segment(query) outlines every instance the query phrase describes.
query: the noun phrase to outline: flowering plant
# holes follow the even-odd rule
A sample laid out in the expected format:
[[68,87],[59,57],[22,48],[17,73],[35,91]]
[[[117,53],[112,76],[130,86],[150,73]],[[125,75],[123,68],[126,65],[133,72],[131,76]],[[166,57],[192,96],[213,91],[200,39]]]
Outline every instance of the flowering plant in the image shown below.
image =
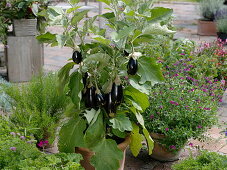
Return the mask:
[[173,78],[169,78],[164,84],[159,84],[154,86],[151,91],[150,102],[151,104],[144,114],[145,121],[145,125],[149,132],[158,133],[166,136],[158,141],[158,142],[164,145],[168,149],[173,152],[178,150],[184,147],[184,146],[190,138],[198,138],[204,132],[214,124],[216,123],[217,119],[216,115],[217,109],[217,101],[213,100],[213,96],[210,95],[199,88],[195,88],[195,86],[187,81],[187,79],[183,80],[178,76]]
[[[0,22],[0,41],[2,41],[5,45],[6,43],[6,37],[8,30],[9,25],[11,25],[13,20],[16,19],[32,19],[37,18],[39,22],[37,23],[39,24],[38,27],[43,30],[44,24],[40,21],[45,20],[45,11],[47,7],[48,3],[47,0],[38,0],[40,1],[34,0],[2,0],[0,3],[0,15],[1,13]],[[41,12],[42,10],[42,14]]]

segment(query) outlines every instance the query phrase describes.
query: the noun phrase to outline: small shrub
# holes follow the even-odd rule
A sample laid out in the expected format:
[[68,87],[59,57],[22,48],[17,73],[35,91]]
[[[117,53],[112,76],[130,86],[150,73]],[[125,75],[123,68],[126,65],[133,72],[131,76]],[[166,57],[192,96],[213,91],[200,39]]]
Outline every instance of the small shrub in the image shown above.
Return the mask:
[[35,77],[28,83],[21,86],[15,85],[8,87],[4,88],[7,95],[12,99],[11,103],[13,111],[13,113],[10,117],[11,121],[17,126],[22,129],[26,129],[27,133],[33,133],[37,140],[48,139],[51,143],[54,138],[54,132],[58,122],[60,119],[67,103],[67,97],[64,95],[59,95],[57,91],[57,76],[51,73],[47,75],[42,75]]

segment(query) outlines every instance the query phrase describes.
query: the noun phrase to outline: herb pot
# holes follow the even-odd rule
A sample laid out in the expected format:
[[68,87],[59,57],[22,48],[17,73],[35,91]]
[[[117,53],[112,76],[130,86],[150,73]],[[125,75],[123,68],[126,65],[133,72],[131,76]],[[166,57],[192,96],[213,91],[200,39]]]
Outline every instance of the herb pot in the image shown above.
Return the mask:
[[227,44],[227,33],[217,32],[218,38],[223,42],[225,43],[223,44]]
[[19,37],[28,36],[33,36],[37,35],[37,19],[21,19],[19,20],[13,20],[13,29],[15,36]]
[[216,22],[212,21],[204,20],[200,19],[199,21],[198,19],[198,35],[209,36],[216,36],[217,34]]
[[174,153],[170,151],[163,145],[158,142],[158,140],[165,138],[165,135],[156,133],[150,133],[150,135],[154,141],[154,148],[152,152],[151,157],[159,161],[167,162],[170,161],[175,161],[179,159],[180,154],[182,150],[180,150],[175,153]]
[[[76,147],[75,152],[81,154],[83,158],[84,159],[80,161],[81,165],[86,169],[84,170],[95,170],[95,168],[90,164],[90,160],[91,158],[94,154],[93,152],[86,148]],[[124,153],[123,158],[120,162],[120,166],[119,170],[124,170],[125,158],[126,153],[126,149],[130,142],[130,138],[128,136],[122,143],[118,144],[118,148],[122,150]]]

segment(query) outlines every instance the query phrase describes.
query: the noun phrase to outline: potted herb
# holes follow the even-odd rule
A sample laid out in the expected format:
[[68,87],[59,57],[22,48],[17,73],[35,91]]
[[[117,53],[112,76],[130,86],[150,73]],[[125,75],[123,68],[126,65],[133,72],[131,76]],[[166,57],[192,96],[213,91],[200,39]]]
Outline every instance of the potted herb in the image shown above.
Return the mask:
[[217,28],[218,32],[217,33],[218,37],[222,42],[227,43],[226,41],[227,39],[227,18],[225,18],[217,20]]
[[202,0],[199,2],[200,6],[200,11],[203,18],[198,20],[198,34],[201,35],[216,35],[216,23],[214,21],[216,12],[223,6],[223,0],[215,0],[217,1],[209,0]]
[[[37,35],[37,27],[45,26],[45,24],[41,22],[46,19],[45,18],[43,14],[39,13],[42,9],[43,12],[47,7],[47,0],[42,0],[37,2],[36,0],[3,0],[0,5],[1,5],[0,12],[3,18],[1,23],[9,25],[13,24],[13,30],[15,35],[18,36],[30,36]],[[5,32],[2,32],[2,37],[7,34],[9,28],[5,28]]]
[[[57,8],[58,18],[62,18],[65,32],[60,35],[49,33],[44,34],[37,37],[40,41],[48,42],[52,45],[67,46],[73,48],[73,52],[71,60],[59,71],[59,86],[61,90],[65,88],[69,90],[69,94],[71,101],[66,112],[68,119],[63,125],[60,131],[59,148],[60,152],[75,152],[84,153],[84,160],[82,164],[85,168],[101,170],[106,169],[117,170],[120,166],[119,161],[124,159],[124,149],[129,145],[133,154],[137,156],[142,145],[141,143],[145,137],[147,142],[150,155],[153,148],[153,142],[146,129],[144,123],[141,113],[145,111],[149,104],[147,93],[152,85],[163,80],[159,67],[154,60],[149,56],[145,56],[138,50],[148,41],[154,38],[153,34],[165,35],[174,33],[165,25],[161,25],[160,22],[172,14],[172,10],[160,7],[152,8],[152,0],[146,3],[139,1],[125,1],[120,5],[114,0],[103,1],[110,7],[111,11],[102,15],[105,19],[109,26],[113,31],[107,39],[106,29],[98,29],[94,24],[96,17],[86,20],[84,24],[79,25],[80,21],[85,17],[88,11],[83,11],[79,12],[77,5],[78,1],[70,1],[72,7],[66,11],[67,14],[63,14]],[[89,32],[93,39],[90,43],[86,43],[85,40]],[[80,43],[74,43],[77,36],[80,40]],[[68,14],[74,16],[68,19]],[[73,71],[71,71],[73,67],[77,68]],[[123,149],[120,145],[124,145]],[[120,168],[123,169],[124,165]]]

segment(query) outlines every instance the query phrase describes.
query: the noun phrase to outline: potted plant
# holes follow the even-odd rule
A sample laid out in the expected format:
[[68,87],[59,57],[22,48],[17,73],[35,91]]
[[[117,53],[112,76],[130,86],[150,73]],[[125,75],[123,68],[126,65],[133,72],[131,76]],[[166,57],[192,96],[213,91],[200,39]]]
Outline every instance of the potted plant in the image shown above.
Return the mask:
[[198,34],[201,35],[216,35],[216,23],[214,21],[215,17],[215,13],[223,6],[223,0],[219,0],[215,1],[211,0],[202,0],[198,3],[200,4],[200,8],[201,14],[203,17],[203,18],[198,20]]
[[[45,18],[42,14],[38,13],[42,10],[43,12],[47,7],[47,0],[36,1],[34,0],[3,0],[1,3],[0,13],[1,12],[3,18],[1,22],[4,24],[10,25],[13,24],[13,30],[15,35],[18,36],[30,36],[37,35],[37,28],[45,25],[45,24],[41,22],[46,19]],[[8,27],[6,27],[4,32],[1,32],[2,36],[6,35],[8,31]],[[39,28],[42,29],[44,28]]]
[[218,20],[217,21],[217,30],[218,30],[217,34],[219,39],[226,44],[227,42],[226,43],[227,37],[227,18],[223,18]]
[[153,87],[151,91],[150,100],[151,105],[148,108],[144,114],[145,120],[145,125],[150,133],[155,142],[154,151],[153,149],[152,157],[161,161],[173,161],[178,159],[181,150],[187,143],[189,139],[194,138],[199,138],[209,128],[216,123],[217,119],[216,113],[217,113],[218,100],[214,100],[213,95],[205,91],[205,89],[194,86],[188,79],[176,76],[176,78],[169,77],[170,80],[162,84],[158,84]]
[[[59,83],[60,91],[65,88],[69,90],[68,94],[71,99],[66,114],[68,118],[61,128],[58,147],[61,152],[73,152],[84,153],[83,155],[86,165],[82,162],[85,169],[95,169],[100,170],[107,169],[116,170],[120,167],[119,160],[123,162],[124,150],[130,142],[130,146],[132,153],[137,156],[142,145],[141,143],[145,137],[147,142],[150,155],[153,148],[153,142],[149,134],[144,125],[143,118],[141,114],[147,108],[149,104],[147,93],[148,89],[154,84],[162,81],[163,78],[159,68],[154,59],[139,52],[138,51],[144,43],[155,37],[152,35],[165,35],[174,33],[165,25],[159,23],[172,14],[172,10],[160,7],[152,8],[152,1],[145,3],[138,1],[132,2],[127,0],[120,4],[113,0],[103,1],[113,10],[100,16],[105,18],[109,26],[113,31],[107,39],[106,29],[98,29],[94,23],[96,16],[85,21],[83,26],[78,24],[86,15],[88,11],[83,11],[79,12],[77,5],[78,1],[70,1],[72,7],[65,12],[68,14],[63,14],[57,8],[58,18],[61,18],[65,32],[60,35],[53,34],[48,32],[37,37],[41,42],[48,42],[52,45],[67,46],[73,48],[73,52],[72,57],[69,61],[59,72]],[[92,37],[92,41],[88,43],[84,41],[89,32]],[[80,38],[80,43],[75,43],[75,37]],[[66,19],[67,15],[72,15],[72,18]],[[71,71],[75,66],[76,70]],[[122,164],[121,169],[124,169]],[[150,15],[153,13],[157,15]]]

